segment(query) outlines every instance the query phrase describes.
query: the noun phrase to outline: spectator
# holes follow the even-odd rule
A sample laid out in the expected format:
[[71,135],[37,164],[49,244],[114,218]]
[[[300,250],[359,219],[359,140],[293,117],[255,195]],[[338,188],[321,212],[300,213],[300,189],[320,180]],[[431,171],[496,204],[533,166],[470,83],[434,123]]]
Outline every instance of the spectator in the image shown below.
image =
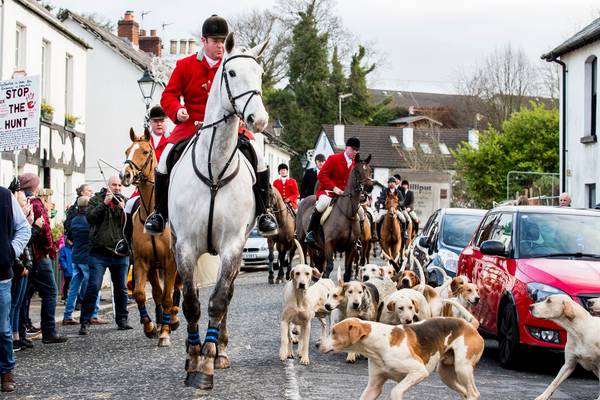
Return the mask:
[[90,255],[89,260],[90,276],[82,305],[80,335],[90,335],[89,329],[94,308],[105,271],[109,268],[113,285],[113,294],[115,306],[115,320],[119,330],[134,329],[128,324],[127,295],[126,281],[129,267],[129,259],[127,255],[117,253],[116,248],[119,241],[123,240],[123,229],[125,221],[124,208],[126,199],[121,193],[122,188],[120,179],[116,176],[111,176],[108,181],[108,188],[104,188],[90,199],[86,212],[87,219],[91,226],[90,235]]
[[316,167],[308,169],[305,172],[301,183],[300,198],[303,199],[315,193],[317,182],[317,176],[322,167],[326,160],[326,157],[320,153],[315,156],[315,163]]
[[63,280],[64,280],[61,293],[62,294],[61,299],[65,305],[68,293],[73,273],[72,256],[72,242],[63,236],[64,243],[59,252],[59,265],[63,273]]
[[569,194],[565,192],[564,192],[560,194],[559,199],[559,207],[570,207],[571,205],[571,198]]
[[[11,305],[10,317],[13,335],[13,350],[18,351],[28,347],[32,347],[33,343],[24,336],[21,338],[19,334],[19,322],[20,312],[27,289],[28,279],[28,275],[33,266],[32,251],[29,242],[25,247],[20,257],[16,258],[13,268],[14,277],[12,282],[11,295],[12,298]],[[30,229],[33,222],[32,209],[31,205],[27,203],[25,195],[18,186],[18,179],[17,186],[14,193],[18,203],[26,218]]]
[[290,205],[295,210],[297,209],[298,205],[297,206],[299,194],[297,183],[295,179],[288,176],[288,166],[283,163],[278,166],[278,170],[280,177],[273,182],[273,187],[278,190],[282,197],[285,203]]
[[1,187],[0,192],[0,386],[1,392],[11,392],[15,390],[16,386],[12,372],[15,365],[13,350],[13,340],[10,317],[11,305],[11,291],[13,272],[12,266],[16,258],[21,255],[28,242],[31,235],[31,229],[17,201],[8,189]]
[[30,282],[34,289],[38,291],[42,301],[41,316],[42,343],[49,344],[66,342],[67,338],[56,335],[55,316],[57,296],[57,287],[54,276],[52,261],[56,256],[54,249],[50,224],[50,219],[41,199],[37,196],[39,192],[40,180],[38,176],[32,173],[26,173],[19,176],[20,187],[24,192],[32,206],[34,224],[32,226],[33,268],[30,275]]
[[[87,220],[86,215],[87,208],[90,198],[86,196],[80,196],[77,201],[76,205],[77,213],[71,220],[71,231],[73,239],[72,257],[73,267],[73,276],[70,285],[63,317],[62,325],[76,325],[81,322],[73,319],[72,315],[76,306],[78,295],[83,299],[89,280],[90,271],[88,262],[89,257],[90,235],[90,226]],[[98,317],[100,302],[100,296],[97,296],[94,312],[92,313],[91,324],[105,324],[109,322]]]
[[64,231],[65,237],[72,242],[73,240],[71,233],[71,222],[73,218],[77,215],[77,200],[82,196],[90,197],[94,194],[92,187],[87,184],[81,184],[76,190],[77,198],[73,204],[67,210],[65,219],[64,224]]

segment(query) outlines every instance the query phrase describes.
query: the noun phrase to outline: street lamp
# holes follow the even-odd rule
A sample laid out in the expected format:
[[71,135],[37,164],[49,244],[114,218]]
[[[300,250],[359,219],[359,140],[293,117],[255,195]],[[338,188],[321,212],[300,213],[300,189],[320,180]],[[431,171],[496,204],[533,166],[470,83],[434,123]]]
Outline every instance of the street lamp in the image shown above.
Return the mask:
[[284,127],[279,119],[277,119],[273,125],[273,130],[275,134],[276,137],[280,137]]
[[341,126],[342,122],[342,118],[341,107],[342,100],[351,96],[352,96],[352,93],[348,93],[346,94],[340,94],[338,95],[339,109],[339,123]]
[[146,108],[145,121],[145,126],[148,127],[148,112],[149,108],[156,86],[156,82],[147,67],[144,71],[143,75],[137,82],[141,91]]
[[303,154],[300,158],[300,162],[303,169],[304,170],[308,167],[309,161],[306,155],[307,154]]

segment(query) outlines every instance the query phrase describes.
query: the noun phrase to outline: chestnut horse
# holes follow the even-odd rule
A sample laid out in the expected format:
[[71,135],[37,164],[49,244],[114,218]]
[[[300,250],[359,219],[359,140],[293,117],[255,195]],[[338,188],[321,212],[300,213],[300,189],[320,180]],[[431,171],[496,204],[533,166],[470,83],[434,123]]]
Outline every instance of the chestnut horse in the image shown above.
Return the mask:
[[[121,175],[122,184],[127,187],[132,184],[136,186],[140,196],[140,206],[132,217],[133,228],[132,243],[135,287],[134,294],[140,315],[140,321],[143,325],[145,335],[149,338],[157,337],[157,328],[152,321],[146,309],[146,294],[145,290],[147,281],[151,282],[153,299],[156,306],[156,319],[160,329],[159,346],[170,346],[170,330],[175,330],[179,325],[178,315],[179,308],[173,304],[173,295],[177,277],[177,270],[173,254],[170,248],[170,234],[156,237],[144,233],[144,223],[149,214],[154,208],[155,199],[154,192],[154,183],[150,180],[157,164],[155,152],[150,143],[150,133],[147,127],[143,136],[137,136],[131,128],[130,135],[132,143],[126,150],[126,159]],[[161,286],[160,271],[163,275],[164,288]]]
[[398,203],[399,203],[397,193],[393,193],[388,193],[386,198],[385,207],[387,212],[382,223],[380,244],[381,242],[382,253],[388,258],[399,264],[403,246],[401,224],[397,217]]
[[[286,280],[289,279],[289,275],[291,270],[291,265],[296,249],[296,245],[294,240],[295,230],[295,216],[289,205],[285,203],[281,195],[277,189],[271,188],[271,197],[274,213],[279,227],[277,235],[269,236],[268,239],[269,255],[268,272],[268,280],[269,284],[284,282],[283,275],[284,268],[286,268]],[[279,268],[276,281],[274,281],[273,261],[274,255],[273,249],[276,246],[278,253],[278,264]]]

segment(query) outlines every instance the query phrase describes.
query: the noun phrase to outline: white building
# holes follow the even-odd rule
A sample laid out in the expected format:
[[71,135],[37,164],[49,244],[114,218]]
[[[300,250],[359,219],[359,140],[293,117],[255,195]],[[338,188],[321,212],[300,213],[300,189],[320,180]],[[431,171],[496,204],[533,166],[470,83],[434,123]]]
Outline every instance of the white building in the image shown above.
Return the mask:
[[[124,153],[130,142],[129,131],[131,127],[139,134],[143,133],[145,110],[145,105],[137,82],[142,76],[146,67],[152,72],[153,56],[161,57],[161,40],[153,29],[147,37],[145,31],[139,29],[139,25],[134,19],[133,12],[126,12],[124,18],[118,22],[118,36],[74,13],[67,10],[59,16],[67,28],[82,38],[94,48],[88,52],[87,73],[86,125],[87,129],[86,154],[86,181],[90,183],[97,189],[105,185],[98,163],[100,159],[117,168],[121,168],[124,160]],[[156,86],[150,105],[159,105],[164,86],[160,81]],[[100,164],[106,178],[118,172],[108,166]]]
[[[38,173],[44,188],[53,190],[52,200],[58,212],[58,218],[62,218],[62,212],[72,201],[76,187],[84,182],[86,127],[86,73],[87,69],[86,54],[91,47],[86,41],[67,29],[59,20],[33,0],[5,0],[0,3],[0,80],[10,80],[15,73],[30,76],[40,75],[42,101],[55,108],[50,120],[40,122],[40,144],[37,148],[19,152],[17,169],[19,173],[29,172]],[[6,186],[15,174],[15,156],[12,152],[2,154],[0,165],[0,184]],[[69,115],[80,118],[74,128],[65,128],[65,115]]]
[[323,125],[314,149],[309,151],[310,159],[309,167],[314,167],[314,156],[320,153],[327,157],[344,149],[346,140],[350,137],[357,137],[361,142],[361,159],[371,155],[371,166],[375,183],[372,195],[373,203],[387,184],[388,177],[398,173],[409,182],[410,188],[415,194],[415,210],[423,224],[436,209],[449,206],[452,198],[452,188],[453,158],[449,152],[463,142],[468,142],[475,146],[478,136],[476,131],[463,129],[425,129],[403,128],[388,126],[335,125]]
[[596,192],[597,186],[600,182],[600,144],[598,144],[598,135],[600,124],[598,117],[599,105],[597,99],[598,85],[598,57],[600,57],[600,17],[572,37],[542,57],[549,62],[556,62],[562,66],[560,85],[560,168],[561,190],[569,193],[572,198],[572,206],[593,208],[597,202]]
[[[291,158],[298,154],[287,144],[270,132],[270,130],[266,130],[262,133],[255,133],[255,147],[262,155],[266,164],[270,169],[270,178],[271,182],[278,178],[279,174],[277,168],[279,164],[284,163],[289,166]],[[300,183],[302,177],[293,177]]]

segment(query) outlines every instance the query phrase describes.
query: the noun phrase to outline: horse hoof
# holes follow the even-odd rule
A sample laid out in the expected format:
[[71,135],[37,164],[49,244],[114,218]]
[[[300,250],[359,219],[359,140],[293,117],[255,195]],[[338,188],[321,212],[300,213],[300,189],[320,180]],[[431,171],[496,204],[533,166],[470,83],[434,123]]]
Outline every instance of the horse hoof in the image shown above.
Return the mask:
[[177,330],[180,325],[180,321],[178,320],[170,324],[170,330],[174,332],[175,331]]
[[274,284],[275,283],[273,278],[269,278],[268,281],[269,284]]
[[152,330],[148,332],[144,331],[145,334],[147,338],[152,339],[154,339],[158,337],[157,330],[155,326]]
[[166,338],[160,338],[158,342],[158,347],[169,347],[171,346],[171,342],[169,337],[164,337]]
[[198,372],[193,378],[191,382],[192,386],[198,389],[205,390],[212,390],[214,385],[213,383],[214,375],[209,375]]
[[225,369],[230,368],[230,362],[227,356],[220,355],[215,359],[214,364],[214,368],[217,369]]
[[[192,386],[192,384],[196,378],[196,375],[200,374],[197,372],[187,372],[186,377],[184,381],[185,386]],[[186,361],[186,369],[188,363]]]
[[277,278],[276,283],[279,284],[283,283],[283,279],[281,278]]

